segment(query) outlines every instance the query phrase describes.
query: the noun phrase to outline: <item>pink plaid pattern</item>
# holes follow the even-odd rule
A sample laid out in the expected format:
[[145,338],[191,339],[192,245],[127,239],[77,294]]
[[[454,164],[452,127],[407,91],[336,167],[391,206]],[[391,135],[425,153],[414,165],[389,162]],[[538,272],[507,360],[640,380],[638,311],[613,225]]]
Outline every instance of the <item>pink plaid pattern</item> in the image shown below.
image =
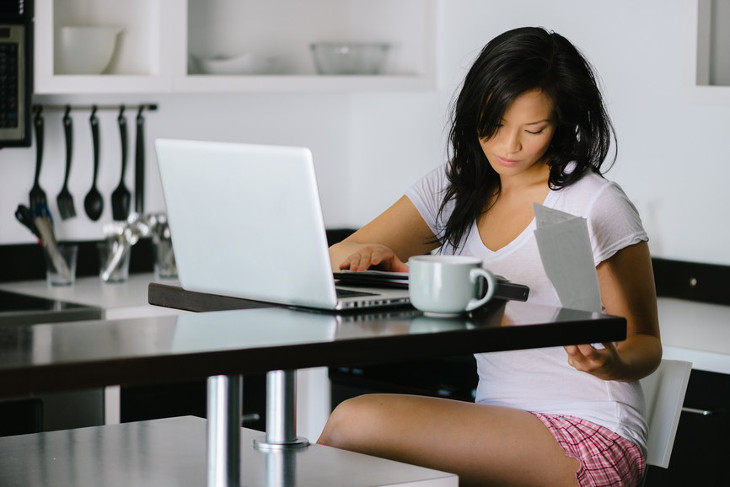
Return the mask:
[[564,415],[549,415],[531,412],[542,421],[555,437],[567,456],[575,458],[580,462],[580,467],[576,474],[580,487],[609,487],[613,486],[632,487],[640,485],[645,471],[645,459],[640,449],[636,444],[604,427],[576,417]]

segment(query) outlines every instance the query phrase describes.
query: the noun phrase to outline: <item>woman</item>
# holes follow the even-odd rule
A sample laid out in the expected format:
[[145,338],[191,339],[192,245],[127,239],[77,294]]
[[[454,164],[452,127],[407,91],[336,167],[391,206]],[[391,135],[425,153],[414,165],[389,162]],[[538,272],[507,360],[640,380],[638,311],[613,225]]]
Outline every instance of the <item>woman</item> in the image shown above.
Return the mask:
[[500,35],[486,45],[468,73],[455,104],[450,133],[450,162],[428,174],[388,210],[330,251],[333,263],[342,269],[363,270],[373,266],[392,271],[407,271],[406,259],[441,247],[442,253],[474,255],[483,259],[485,267],[511,280],[530,285],[530,302],[560,306],[559,300],[541,264],[534,235],[534,202],[586,218],[605,312],[627,317],[627,340],[601,348],[585,345],[476,355],[479,377],[476,404],[407,395],[365,395],[344,402],[332,413],[319,443],[457,473],[462,485],[581,485],[636,485],[643,476],[647,426],[642,416],[643,401],[637,381],[657,368],[662,355],[650,254],[639,216],[622,190],[600,174],[614,135],[592,69],[576,48],[563,37],[540,28],[519,28]]

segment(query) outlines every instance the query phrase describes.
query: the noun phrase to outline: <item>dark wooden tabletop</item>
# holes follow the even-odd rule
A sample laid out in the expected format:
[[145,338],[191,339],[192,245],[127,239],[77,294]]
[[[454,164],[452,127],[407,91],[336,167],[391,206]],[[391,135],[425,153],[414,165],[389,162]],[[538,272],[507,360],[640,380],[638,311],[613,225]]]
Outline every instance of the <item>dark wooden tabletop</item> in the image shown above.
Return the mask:
[[5,325],[0,328],[0,395],[48,392],[111,385],[156,384],[203,379],[215,375],[243,374],[334,365],[378,363],[462,354],[623,340],[626,333],[625,318],[511,301],[491,303],[472,315],[453,318],[430,318],[412,309],[404,309],[371,313],[339,314],[299,311],[283,308],[261,308],[136,319],[73,322],[53,324]]

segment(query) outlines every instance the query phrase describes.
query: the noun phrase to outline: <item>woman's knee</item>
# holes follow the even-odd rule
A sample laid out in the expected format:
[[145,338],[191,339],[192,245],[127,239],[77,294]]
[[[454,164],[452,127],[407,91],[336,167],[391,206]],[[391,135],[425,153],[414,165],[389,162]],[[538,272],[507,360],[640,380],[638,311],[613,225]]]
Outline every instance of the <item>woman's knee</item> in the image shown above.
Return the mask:
[[377,424],[381,409],[380,404],[375,395],[365,395],[346,400],[339,404],[331,414],[317,443],[324,445],[345,449],[355,449],[358,444],[366,440]]

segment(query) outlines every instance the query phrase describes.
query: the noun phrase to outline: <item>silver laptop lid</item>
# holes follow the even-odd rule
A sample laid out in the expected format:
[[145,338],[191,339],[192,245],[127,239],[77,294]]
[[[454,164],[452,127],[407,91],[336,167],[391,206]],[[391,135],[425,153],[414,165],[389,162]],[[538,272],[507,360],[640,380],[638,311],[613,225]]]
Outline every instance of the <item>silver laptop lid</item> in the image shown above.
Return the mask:
[[163,139],[155,141],[161,179],[181,285],[187,290],[231,296],[290,305],[329,309],[336,309],[337,302],[311,152],[306,148]]

